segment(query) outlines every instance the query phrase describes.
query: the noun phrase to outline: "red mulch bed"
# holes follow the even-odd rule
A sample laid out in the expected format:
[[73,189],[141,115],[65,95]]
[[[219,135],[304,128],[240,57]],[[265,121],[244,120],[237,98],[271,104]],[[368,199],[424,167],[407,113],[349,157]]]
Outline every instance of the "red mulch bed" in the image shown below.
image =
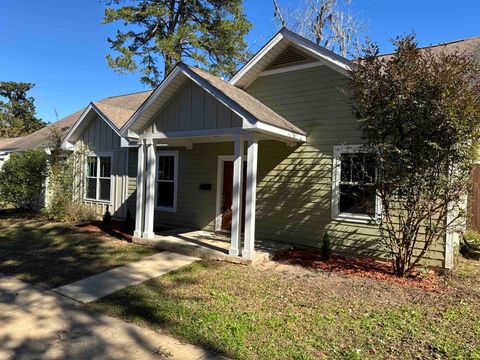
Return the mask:
[[275,261],[285,262],[292,265],[297,265],[305,268],[318,269],[325,271],[341,273],[341,274],[374,279],[419,288],[431,292],[437,292],[444,291],[446,287],[442,282],[441,276],[432,270],[425,272],[419,272],[407,278],[398,277],[393,274],[393,267],[389,262],[381,261],[370,258],[347,258],[339,256],[333,256],[327,261],[322,258],[321,254],[317,252],[297,249],[291,249],[277,254],[274,258]]
[[133,235],[133,232],[128,230],[125,226],[123,222],[112,221],[110,226],[104,226],[101,221],[94,221],[90,223],[84,224],[78,226],[81,230],[92,232],[102,232],[114,237],[120,240],[125,240],[131,243]]

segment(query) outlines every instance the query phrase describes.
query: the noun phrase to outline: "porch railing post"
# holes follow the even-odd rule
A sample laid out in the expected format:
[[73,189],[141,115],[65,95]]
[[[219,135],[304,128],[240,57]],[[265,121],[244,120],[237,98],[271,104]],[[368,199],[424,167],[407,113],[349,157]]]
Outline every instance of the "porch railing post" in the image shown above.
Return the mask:
[[241,238],[241,200],[243,176],[242,174],[243,170],[243,162],[244,146],[243,135],[237,134],[234,138],[234,151],[233,174],[232,206],[231,244],[229,254],[235,256],[240,256]]
[[250,134],[248,138],[247,161],[246,189],[245,220],[244,247],[242,254],[243,258],[250,260],[253,260],[255,256],[254,244],[255,240],[256,206],[256,196],[257,174],[258,145],[258,141],[253,134]]
[[145,169],[145,148],[143,140],[139,140],[138,155],[137,173],[136,186],[136,207],[135,224],[134,237],[141,237],[143,233],[144,221],[144,183],[145,177],[144,173]]
[[155,186],[156,159],[155,146],[152,140],[147,140],[147,157],[146,180],[145,203],[145,226],[143,234],[143,238],[149,239],[154,237],[154,208]]

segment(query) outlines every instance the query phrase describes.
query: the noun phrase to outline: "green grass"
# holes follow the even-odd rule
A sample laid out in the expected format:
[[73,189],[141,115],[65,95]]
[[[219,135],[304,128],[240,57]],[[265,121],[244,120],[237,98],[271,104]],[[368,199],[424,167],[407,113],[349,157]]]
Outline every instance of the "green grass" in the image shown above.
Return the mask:
[[74,227],[63,224],[44,222],[28,214],[15,215],[0,213],[0,272],[18,277],[23,280],[49,288],[61,286],[136,260],[154,253],[152,249],[103,236],[101,233],[84,232]]
[[465,274],[447,276],[451,288],[444,293],[428,293],[422,290],[375,280],[298,270],[284,272],[273,269],[259,269],[239,265],[210,262],[199,262],[164,276],[121,291],[90,305],[93,309],[171,334],[192,343],[207,347],[237,359],[304,359],[327,358],[355,359],[416,358],[480,358],[480,266],[462,261],[460,272]]

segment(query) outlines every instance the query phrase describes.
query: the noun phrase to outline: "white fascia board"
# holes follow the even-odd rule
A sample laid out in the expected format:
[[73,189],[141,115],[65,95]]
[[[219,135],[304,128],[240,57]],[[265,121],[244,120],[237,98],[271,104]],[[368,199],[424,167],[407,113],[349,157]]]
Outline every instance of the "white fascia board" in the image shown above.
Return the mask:
[[311,54],[315,55],[325,61],[325,64],[333,69],[338,71],[348,76],[350,69],[351,69],[349,60],[335,53],[334,52],[314,43],[307,39],[295,33],[285,29],[283,30],[285,38],[289,40],[292,44],[297,46]]
[[248,63],[235,74],[229,82],[233,85],[237,84],[240,79],[254,67],[265,55],[283,39],[288,40],[292,45],[297,47],[316,57],[324,62],[324,65],[328,66],[334,70],[338,71],[344,75],[349,77],[350,65],[350,61],[335,53],[321,46],[314,43],[307,39],[284,28],[271,39]]
[[62,143],[61,148],[65,150],[70,150],[68,149],[73,147],[73,146],[69,141],[70,138],[76,130],[86,116],[93,107],[93,103],[90,103],[77,120],[74,125],[69,131],[65,137]]
[[281,41],[284,37],[281,31],[279,31],[264,47],[260,49],[254,57],[243,67],[235,74],[229,82],[230,84],[234,85],[253,67],[275,46]]
[[243,128],[237,127],[232,128],[222,128],[218,129],[198,130],[176,131],[145,134],[140,135],[139,139],[164,139],[183,138],[202,137],[213,136],[228,135],[241,134]]
[[138,147],[138,144],[135,142],[130,142],[127,138],[123,137],[122,137],[120,139],[120,147],[123,148]]
[[138,137],[138,134],[129,128],[138,120],[138,118],[142,115],[144,111],[152,105],[164,90],[176,77],[181,71],[181,70],[178,64],[176,66],[162,82],[153,92],[148,98],[124,125],[120,130],[121,135],[125,137]]
[[70,130],[65,138],[62,143],[62,149],[66,150],[70,150],[74,147],[67,145],[71,144],[70,139],[76,131],[85,118],[91,111],[95,111],[99,115],[102,120],[106,122],[109,126],[117,135],[121,137],[121,135],[116,127],[100,109],[92,102],[91,102],[84,111],[73,127]]
[[302,142],[306,142],[307,139],[305,135],[297,133],[268,124],[258,121],[254,125],[247,128],[244,130],[258,131],[266,133],[273,134],[279,137],[288,141]]
[[110,127],[117,135],[121,137],[121,132],[120,134],[119,130],[108,118],[96,105],[92,103],[94,109],[97,113]]
[[319,61],[311,63],[297,65],[282,67],[282,68],[266,70],[262,72],[257,76],[260,77],[277,74],[284,73],[301,70],[317,67],[326,65],[323,61]]

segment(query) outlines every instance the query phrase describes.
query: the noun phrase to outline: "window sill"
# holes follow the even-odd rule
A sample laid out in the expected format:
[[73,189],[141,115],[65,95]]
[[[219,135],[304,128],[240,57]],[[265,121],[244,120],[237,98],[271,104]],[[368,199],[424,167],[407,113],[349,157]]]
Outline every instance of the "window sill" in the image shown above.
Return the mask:
[[176,208],[172,208],[160,207],[156,206],[153,208],[157,211],[164,212],[176,213]]
[[85,198],[82,200],[89,202],[100,203],[98,204],[112,205],[112,203],[109,199],[108,201],[106,200],[101,200]]
[[367,224],[372,225],[376,223],[376,220],[369,216],[354,214],[343,213],[337,215],[332,218],[332,220],[346,222],[354,223]]

